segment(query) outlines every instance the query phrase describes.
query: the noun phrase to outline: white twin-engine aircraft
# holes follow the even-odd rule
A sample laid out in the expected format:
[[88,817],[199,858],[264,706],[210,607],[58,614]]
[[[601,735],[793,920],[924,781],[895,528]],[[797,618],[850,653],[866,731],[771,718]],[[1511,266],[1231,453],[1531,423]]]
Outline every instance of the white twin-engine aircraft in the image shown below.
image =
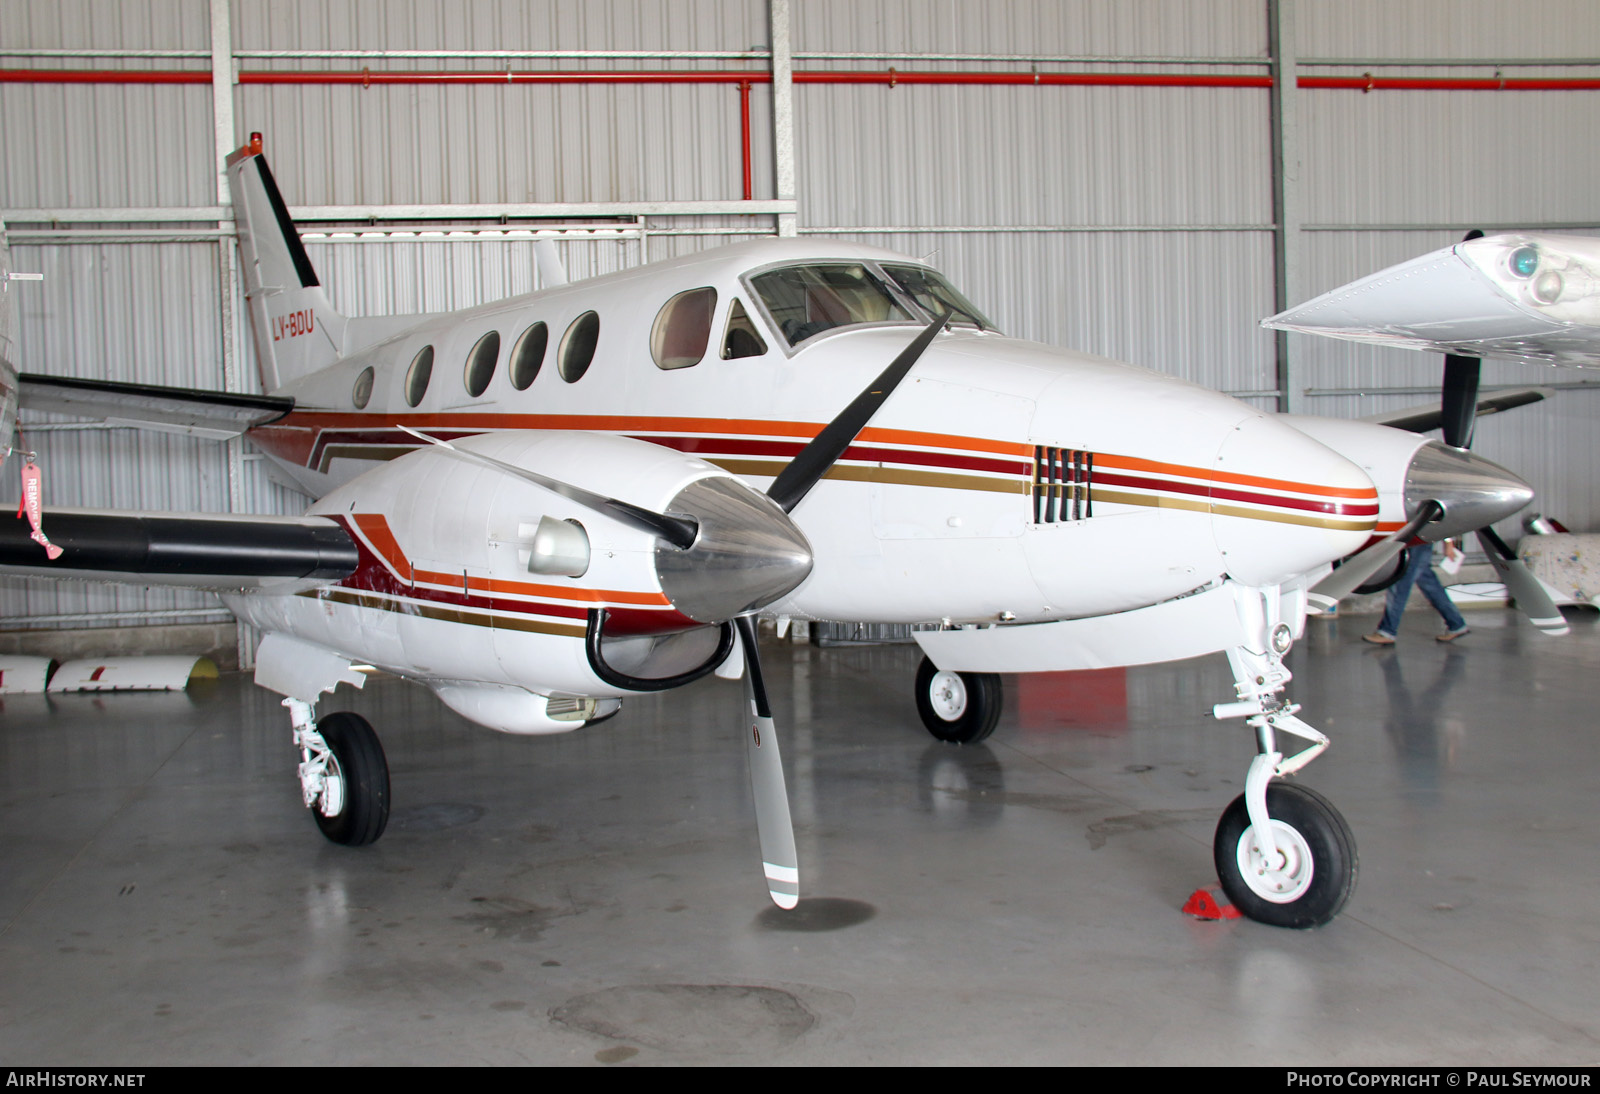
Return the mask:
[[[1216,832],[1215,861],[1226,893],[1244,913],[1267,923],[1306,928],[1334,918],[1356,883],[1356,847],[1343,817],[1321,796],[1289,780],[1329,743],[1285,697],[1285,657],[1310,611],[1375,578],[1415,534],[1432,541],[1482,527],[1524,507],[1533,492],[1512,474],[1459,448],[1374,424],[1283,418],[1149,370],[1005,337],[936,270],[885,250],[822,240],[769,240],[722,248],[442,316],[346,318],[329,306],[254,138],[228,161],[248,301],[265,397],[22,376],[23,406],[249,437],[316,501],[301,519],[46,510],[42,527],[64,554],[51,563],[19,519],[0,545],[8,571],[205,587],[262,632],[255,681],[287,697],[305,801],[329,840],[365,845],[382,834],[390,805],[386,759],[371,726],[353,713],[316,716],[318,698],[372,666],[420,682],[468,720],[518,735],[569,731],[611,717],[627,697],[718,674],[745,679],[745,732],[765,875],[774,902],[795,907],[800,879],[776,735],[757,656],[755,617],[923,624],[916,701],[927,728],[945,742],[981,741],[1001,712],[997,673],[1098,668],[1226,653],[1238,684],[1214,713],[1249,725],[1258,753]],[[1280,734],[1304,743],[1287,755]]]

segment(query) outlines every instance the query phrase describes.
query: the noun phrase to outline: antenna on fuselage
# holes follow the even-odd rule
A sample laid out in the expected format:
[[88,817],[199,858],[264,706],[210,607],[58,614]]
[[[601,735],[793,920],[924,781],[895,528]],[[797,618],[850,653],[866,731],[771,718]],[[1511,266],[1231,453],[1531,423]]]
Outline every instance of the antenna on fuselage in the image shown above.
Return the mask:
[[536,268],[539,278],[541,288],[552,288],[567,285],[569,279],[565,268],[551,240],[546,238],[536,238],[533,244]]

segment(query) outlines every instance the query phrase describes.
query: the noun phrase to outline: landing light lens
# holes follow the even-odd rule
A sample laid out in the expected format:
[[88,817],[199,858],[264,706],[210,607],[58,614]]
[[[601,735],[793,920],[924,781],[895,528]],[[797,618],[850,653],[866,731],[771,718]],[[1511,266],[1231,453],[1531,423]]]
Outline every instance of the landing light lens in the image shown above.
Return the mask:
[[1279,623],[1274,628],[1271,634],[1271,643],[1274,651],[1280,656],[1286,655],[1293,644],[1293,635],[1290,627],[1284,623]]
[[1512,253],[1509,260],[1509,266],[1512,273],[1521,278],[1531,277],[1537,269],[1539,264],[1539,253],[1537,248],[1533,246],[1525,246],[1519,248]]
[[1533,283],[1530,294],[1539,302],[1547,305],[1556,303],[1561,296],[1564,286],[1564,281],[1560,274],[1552,270],[1539,276]]
[[578,521],[556,519],[547,515],[542,516],[532,542],[528,570],[533,573],[554,576],[581,577],[587,570],[590,560],[590,546],[586,531]]

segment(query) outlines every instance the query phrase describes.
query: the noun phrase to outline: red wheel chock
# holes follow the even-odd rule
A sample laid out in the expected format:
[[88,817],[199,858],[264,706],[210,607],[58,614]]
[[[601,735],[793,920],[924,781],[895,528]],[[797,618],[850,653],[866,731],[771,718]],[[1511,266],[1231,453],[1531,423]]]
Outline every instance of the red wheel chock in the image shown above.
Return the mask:
[[1190,897],[1182,908],[1184,913],[1199,919],[1212,920],[1237,919],[1241,917],[1241,912],[1221,895],[1219,886],[1213,885],[1200,887]]

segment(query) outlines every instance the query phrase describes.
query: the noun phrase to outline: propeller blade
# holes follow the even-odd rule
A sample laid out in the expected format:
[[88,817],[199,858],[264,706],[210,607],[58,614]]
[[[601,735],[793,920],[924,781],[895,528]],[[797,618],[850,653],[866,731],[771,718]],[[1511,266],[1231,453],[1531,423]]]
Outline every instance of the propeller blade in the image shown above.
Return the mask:
[[1411,520],[1382,540],[1351,557],[1307,592],[1308,600],[1324,611],[1331,610],[1342,599],[1364,584],[1401,550],[1422,526],[1442,515],[1442,508],[1434,501],[1425,501]]
[[1487,556],[1517,607],[1538,629],[1551,636],[1561,636],[1569,633],[1570,627],[1541,582],[1490,527],[1478,530],[1478,536]]
[[771,898],[778,907],[788,910],[796,907],[799,897],[798,859],[777,737],[760,664],[754,615],[741,615],[734,619],[746,660],[745,693],[749,709],[749,729],[746,741],[752,791],[756,810],[758,832],[764,870]]
[[[1459,448],[1470,448],[1476,420],[1476,405],[1481,363],[1477,357],[1447,354],[1441,392],[1441,429],[1444,443]],[[1483,237],[1482,230],[1473,229],[1464,236],[1464,242]]]
[[1470,449],[1475,426],[1481,362],[1479,358],[1457,355],[1446,355],[1441,398],[1441,428],[1444,442],[1454,447]]
[[539,486],[636,529],[654,534],[681,549],[687,549],[694,544],[700,527],[692,520],[662,514],[564,482],[500,460],[465,449],[397,423],[397,427],[414,437],[445,449],[465,460],[496,469]]
[[900,353],[885,371],[838,415],[780,472],[767,493],[786,513],[792,512],[813,486],[831,468],[901,381],[954,314],[950,312],[932,321],[905,350]]

